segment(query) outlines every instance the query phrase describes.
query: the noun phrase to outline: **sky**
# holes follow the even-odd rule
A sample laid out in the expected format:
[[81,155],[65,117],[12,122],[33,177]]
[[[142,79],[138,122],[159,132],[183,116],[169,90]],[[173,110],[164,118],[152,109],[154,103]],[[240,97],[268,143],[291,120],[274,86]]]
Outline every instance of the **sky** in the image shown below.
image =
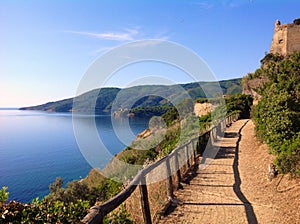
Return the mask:
[[[291,22],[299,17],[300,5],[298,0],[196,0],[129,1],[124,0],[98,1],[69,0],[21,1],[14,0],[10,1],[0,0],[0,107],[19,107],[35,105],[66,98],[74,96],[82,78],[92,63],[110,50],[127,43],[148,39],[156,39],[174,42],[191,50],[204,60],[214,74],[217,80],[222,80],[242,77],[248,73],[256,70],[260,65],[260,61],[270,49],[273,33],[275,20],[279,19],[282,24]],[[126,87],[141,75],[163,75],[174,82],[183,83],[194,81],[180,70],[169,65],[151,62],[146,62],[130,65],[111,76],[105,86]]]

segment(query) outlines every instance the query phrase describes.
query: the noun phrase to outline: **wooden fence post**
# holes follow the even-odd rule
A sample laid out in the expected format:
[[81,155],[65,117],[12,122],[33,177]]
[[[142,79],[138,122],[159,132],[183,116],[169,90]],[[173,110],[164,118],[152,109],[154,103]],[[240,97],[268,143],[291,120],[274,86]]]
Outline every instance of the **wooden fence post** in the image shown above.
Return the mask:
[[174,152],[175,160],[175,166],[177,178],[177,189],[178,189],[182,188],[181,183],[181,175],[179,166],[178,153],[178,149],[175,154]]
[[201,147],[201,138],[200,140],[201,136],[199,136],[198,139],[196,146],[197,154],[200,154],[198,155],[202,156]]
[[218,129],[216,125],[213,129],[214,141],[218,140],[217,139],[217,129]]
[[142,211],[144,222],[146,224],[152,224],[150,209],[148,195],[147,187],[146,182],[146,178],[144,174],[141,178],[140,185],[139,184],[140,193],[141,203]]
[[211,146],[213,146],[214,140],[213,134],[213,130],[212,128],[209,132],[210,138],[210,142]]
[[168,200],[174,199],[172,198],[174,197],[173,190],[173,184],[171,171],[170,164],[170,159],[171,158],[167,157],[166,161],[166,165],[167,181],[167,194]]
[[[210,134],[211,133],[207,132],[205,133],[200,136],[199,137],[198,139],[197,150],[199,150],[198,152],[200,156],[202,156],[205,150],[206,145],[205,147],[205,145],[210,144],[209,140],[209,136]],[[205,140],[205,144],[203,143]],[[207,143],[206,141],[207,139]]]
[[224,120],[222,119],[220,123],[221,124],[220,129],[222,133],[224,129]]
[[188,143],[185,147],[185,151],[186,155],[187,163],[188,168],[190,168],[190,164],[189,155],[188,149],[189,151],[188,145]]
[[192,143],[193,157],[194,164],[196,164],[197,160],[196,155],[195,145],[193,144],[195,144],[193,139],[191,142]]

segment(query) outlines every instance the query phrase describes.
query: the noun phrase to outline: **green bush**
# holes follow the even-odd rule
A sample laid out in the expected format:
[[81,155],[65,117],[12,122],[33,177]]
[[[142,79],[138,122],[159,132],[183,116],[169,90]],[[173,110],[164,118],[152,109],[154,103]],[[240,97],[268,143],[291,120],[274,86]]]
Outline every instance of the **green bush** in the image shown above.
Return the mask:
[[208,99],[206,98],[199,98],[195,100],[195,103],[208,103]]
[[126,208],[125,204],[121,204],[118,209],[112,212],[106,216],[104,220],[104,224],[132,224],[134,223],[129,213],[126,209]]
[[286,173],[290,172],[295,175],[300,176],[300,131],[297,136],[297,137],[285,142],[285,143],[282,148],[282,150],[277,157],[274,163],[278,166],[281,173]]
[[122,184],[111,179],[107,179],[105,182],[105,183],[99,185],[98,187],[100,194],[101,201],[105,201],[111,198],[119,193],[121,189]]
[[7,191],[8,187],[4,186],[3,186],[0,191],[0,205],[5,203],[8,199],[8,197],[9,193]]
[[291,173],[294,175],[299,175],[300,158],[299,153],[300,111],[300,51],[286,58],[274,57],[269,56],[267,65],[258,70],[260,74],[268,78],[269,81],[263,85],[259,92],[262,97],[255,109],[253,113],[256,126],[256,133],[258,137],[269,145],[271,153],[275,154],[277,157],[275,161],[279,170],[283,173]]
[[48,202],[47,200],[43,200],[39,201],[37,197],[35,200],[28,204],[25,204],[14,201],[12,201],[6,205],[0,207],[1,216],[0,217],[0,223],[29,223],[76,223],[86,214],[88,209],[90,205],[88,201],[79,200],[74,203],[67,203],[60,201]]
[[[86,215],[88,210],[95,202],[97,196],[99,201],[105,201],[120,192],[121,184],[110,179],[107,179],[96,188],[88,188],[85,184],[78,181],[69,182],[66,189],[62,188],[63,183],[61,178],[58,178],[49,186],[50,190],[50,194],[41,200],[37,198],[30,203],[26,204],[14,201],[11,201],[7,204],[0,205],[0,223],[68,223],[77,223]],[[130,220],[130,216],[126,212],[125,207],[121,208],[122,214],[116,213],[110,220],[114,223],[121,223],[120,220]],[[7,200],[8,192],[6,192],[6,188],[1,188],[4,196],[2,201]],[[117,218],[115,222],[113,218]]]
[[226,103],[227,113],[229,114],[236,111],[240,111],[240,117],[243,118],[249,118],[250,116],[251,107],[253,103],[253,97],[249,95],[241,94],[234,94],[236,95],[231,95],[230,97],[226,99]]

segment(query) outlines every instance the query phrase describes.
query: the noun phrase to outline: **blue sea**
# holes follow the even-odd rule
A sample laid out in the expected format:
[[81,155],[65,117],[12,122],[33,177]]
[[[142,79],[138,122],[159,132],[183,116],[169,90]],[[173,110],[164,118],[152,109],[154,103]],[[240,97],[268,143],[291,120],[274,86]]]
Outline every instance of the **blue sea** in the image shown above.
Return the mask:
[[[32,111],[22,111],[14,109],[0,109],[0,188],[3,186],[8,186],[9,200],[15,200],[23,202],[28,202],[37,197],[41,198],[49,193],[48,186],[54,181],[56,177],[62,177],[65,184],[70,181],[84,178],[89,172],[92,167],[84,158],[77,144],[73,129],[71,113],[52,113]],[[97,131],[100,138],[106,147],[112,155],[117,153],[127,146],[118,139],[112,124],[112,120],[110,116],[97,116],[95,118]],[[144,130],[147,126],[147,120],[143,119],[133,119],[129,122],[132,133],[135,135]],[[122,126],[122,122],[118,122],[118,130],[121,134],[123,129],[127,132],[126,125]],[[82,121],[89,118],[83,116],[77,116]],[[133,141],[133,136],[128,136],[127,142]],[[86,128],[87,122],[81,122]],[[103,161],[102,168],[109,159],[108,157],[105,163]]]

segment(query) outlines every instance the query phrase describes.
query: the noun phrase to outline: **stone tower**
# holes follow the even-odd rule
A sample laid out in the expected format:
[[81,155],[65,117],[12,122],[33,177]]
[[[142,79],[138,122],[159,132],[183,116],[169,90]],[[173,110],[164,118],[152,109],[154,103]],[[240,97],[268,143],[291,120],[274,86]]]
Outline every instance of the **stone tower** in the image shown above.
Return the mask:
[[293,23],[289,24],[285,24],[281,25],[279,20],[276,20],[275,25],[274,33],[270,50],[270,53],[277,54],[275,53],[285,56],[289,55],[295,52],[300,51],[300,19],[296,19]]

